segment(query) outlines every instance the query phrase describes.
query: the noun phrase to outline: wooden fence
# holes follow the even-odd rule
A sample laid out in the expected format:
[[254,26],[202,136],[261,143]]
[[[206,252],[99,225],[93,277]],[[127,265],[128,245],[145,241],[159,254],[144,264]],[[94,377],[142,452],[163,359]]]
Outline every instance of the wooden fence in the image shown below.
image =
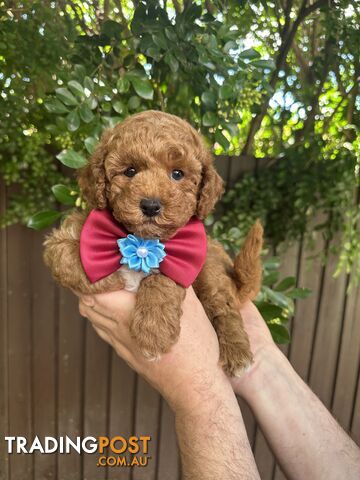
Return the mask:
[[[0,232],[0,480],[41,480],[45,479],[76,480],[130,479],[135,480],[180,480],[180,469],[172,414],[167,405],[149,385],[130,370],[94,332],[89,323],[79,316],[76,300],[73,295],[55,285],[42,261],[42,243],[44,235],[19,226],[15,226]],[[292,343],[284,350],[297,371],[333,413],[345,429],[360,443],[360,385],[359,378],[360,330],[360,288],[345,295],[350,276],[343,274],[336,280],[332,279],[336,259],[331,260],[324,268],[317,258],[308,269],[307,258],[309,254],[300,241],[281,254],[283,275],[295,275],[299,285],[311,288],[313,292],[311,297],[298,303],[295,316],[291,323]],[[31,440],[34,436],[69,436],[128,435],[152,435],[150,447],[151,460],[147,468],[98,468],[93,455],[45,455],[7,454],[4,435],[24,436]],[[284,478],[247,406],[240,402],[251,443],[262,479],[269,480]],[[252,158],[223,158],[217,160],[218,169],[229,184],[243,171],[254,168]],[[6,189],[0,186],[0,207],[3,212],[6,205]],[[324,248],[320,235],[316,245],[316,252]]]

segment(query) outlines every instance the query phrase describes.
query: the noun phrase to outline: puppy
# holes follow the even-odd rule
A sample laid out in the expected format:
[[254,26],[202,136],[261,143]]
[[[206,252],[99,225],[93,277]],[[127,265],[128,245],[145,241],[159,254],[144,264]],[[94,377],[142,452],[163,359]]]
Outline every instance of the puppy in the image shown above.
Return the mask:
[[[78,172],[79,185],[90,209],[100,215],[105,214],[112,227],[121,226],[130,239],[160,241],[164,250],[189,223],[204,219],[213,209],[223,190],[223,182],[212,165],[213,160],[200,135],[185,121],[175,116],[158,111],[145,111],[129,117],[112,129],[105,132],[88,165]],[[123,289],[137,291],[137,300],[130,324],[130,331],[140,350],[149,359],[155,359],[169,350],[178,338],[180,330],[181,305],[185,295],[185,285],[162,273],[161,266],[149,272],[140,270],[141,258],[135,269],[125,260],[117,261],[114,272],[91,281],[84,270],[85,261],[82,257],[80,240],[84,233],[89,212],[77,212],[69,214],[59,229],[54,230],[46,239],[44,258],[55,279],[62,285],[84,294],[92,294]],[[205,236],[205,254],[192,285],[215,329],[219,340],[221,363],[228,374],[237,375],[252,362],[248,339],[239,310],[239,305],[249,299],[253,299],[259,291],[261,279],[261,266],[259,258],[262,246],[262,226],[257,222],[250,231],[238,256],[232,262],[219,243]],[[97,236],[90,230],[86,238],[90,241]],[[99,254],[95,246],[88,262]],[[200,247],[197,239],[193,245],[195,253]],[[161,253],[156,242],[155,251]]]

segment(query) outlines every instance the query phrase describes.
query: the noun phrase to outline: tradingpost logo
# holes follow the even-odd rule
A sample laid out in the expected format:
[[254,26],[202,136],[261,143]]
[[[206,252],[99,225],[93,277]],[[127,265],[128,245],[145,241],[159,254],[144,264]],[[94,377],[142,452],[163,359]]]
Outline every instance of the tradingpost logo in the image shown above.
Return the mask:
[[9,454],[68,454],[74,452],[78,454],[97,454],[97,467],[146,467],[151,457],[149,454],[149,444],[152,437],[145,435],[127,437],[121,436],[115,436],[111,437],[103,436],[95,437],[91,436],[83,437],[76,437],[62,436],[58,438],[47,436],[41,439],[36,435],[30,443],[25,437],[19,436],[6,436],[7,450]]

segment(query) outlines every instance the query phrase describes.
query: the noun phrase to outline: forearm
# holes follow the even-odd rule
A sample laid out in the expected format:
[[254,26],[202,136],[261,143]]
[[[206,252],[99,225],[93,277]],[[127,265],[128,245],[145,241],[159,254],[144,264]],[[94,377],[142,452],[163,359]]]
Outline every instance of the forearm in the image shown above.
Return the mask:
[[236,398],[226,377],[222,374],[218,380],[207,382],[204,378],[202,391],[195,392],[196,399],[192,398],[188,408],[176,410],[176,428],[182,463],[183,478],[187,480],[240,480],[244,479],[251,480],[260,479],[258,474]]
[[246,387],[242,390],[243,396],[250,406],[269,444],[288,478],[293,479],[315,478],[319,480],[323,479],[327,480],[345,478],[349,480],[360,478],[360,455],[359,450],[355,444],[345,433],[320,401],[300,378],[280,351],[273,351],[270,356],[263,352],[263,356],[253,374],[249,376]]

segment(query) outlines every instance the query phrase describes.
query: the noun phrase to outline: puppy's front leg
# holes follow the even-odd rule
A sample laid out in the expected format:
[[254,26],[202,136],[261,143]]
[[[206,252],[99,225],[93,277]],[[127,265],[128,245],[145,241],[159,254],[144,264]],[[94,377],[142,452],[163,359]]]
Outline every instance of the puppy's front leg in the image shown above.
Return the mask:
[[173,344],[177,341],[180,331],[180,319],[182,312],[181,305],[185,296],[185,289],[177,284],[172,280],[161,274],[155,274],[144,278],[141,282],[137,294],[136,305],[130,325],[130,332],[144,356],[151,360],[158,359],[161,354],[168,352]]

